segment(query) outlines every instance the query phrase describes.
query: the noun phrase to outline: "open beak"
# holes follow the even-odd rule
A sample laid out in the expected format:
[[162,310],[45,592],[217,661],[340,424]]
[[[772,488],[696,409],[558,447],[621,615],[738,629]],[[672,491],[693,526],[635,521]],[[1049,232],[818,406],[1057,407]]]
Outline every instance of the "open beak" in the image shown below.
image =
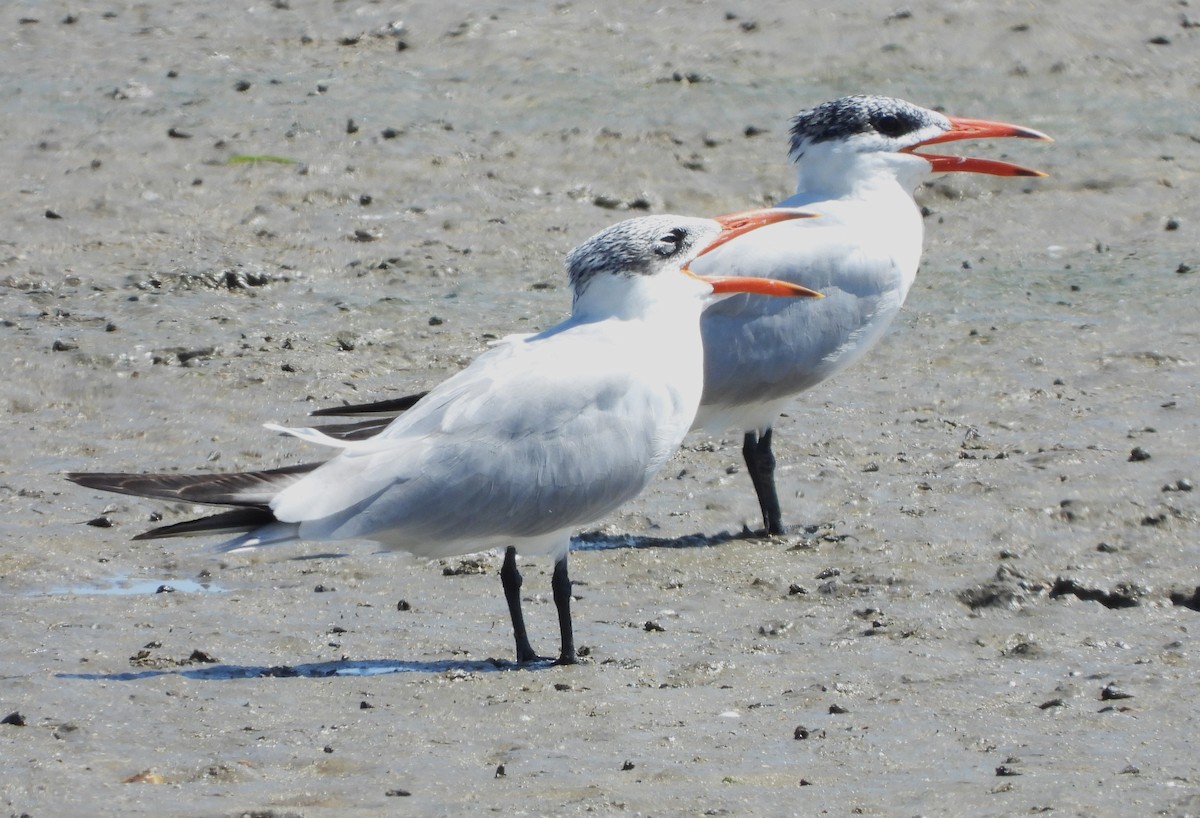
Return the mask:
[[[723,229],[695,258],[699,258],[733,239],[751,231],[767,225],[800,218],[816,218],[816,214],[789,208],[767,208],[720,216],[713,219],[722,225]],[[823,294],[799,285],[773,279],[731,276],[698,276],[685,266],[682,271],[711,285],[715,294],[752,293],[773,296],[823,298]]]
[[1016,176],[1045,177],[1045,173],[1003,161],[964,157],[917,153],[915,149],[935,144],[967,139],[1004,138],[1011,137],[1035,139],[1041,141],[1054,141],[1050,136],[1029,128],[990,120],[949,117],[951,128],[943,133],[900,151],[920,156],[930,162],[934,172],[971,172],[1002,176]]

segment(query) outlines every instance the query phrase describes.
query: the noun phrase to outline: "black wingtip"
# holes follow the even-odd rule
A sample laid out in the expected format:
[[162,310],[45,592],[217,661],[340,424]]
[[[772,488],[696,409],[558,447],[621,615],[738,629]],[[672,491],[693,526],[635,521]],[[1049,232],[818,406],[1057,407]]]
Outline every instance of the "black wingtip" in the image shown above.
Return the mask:
[[130,539],[137,541],[175,537],[200,536],[209,536],[219,534],[236,534],[246,532],[275,521],[274,514],[267,508],[250,507],[236,509],[157,528],[138,534]]
[[82,486],[99,490],[122,493],[122,488],[128,479],[136,475],[117,473],[87,472],[69,472],[64,475],[65,479]]
[[345,440],[362,440],[372,437],[387,428],[394,419],[382,417],[363,421],[359,421],[348,423],[323,425],[316,429],[334,439]]
[[350,416],[362,414],[373,414],[392,415],[401,413],[411,408],[429,393],[425,391],[411,395],[370,403],[329,407],[312,411],[310,416]]
[[304,463],[262,471],[200,474],[160,473],[92,473],[70,472],[65,475],[66,479],[85,487],[103,491],[181,502],[244,507],[263,507],[279,491],[318,467],[321,463]]

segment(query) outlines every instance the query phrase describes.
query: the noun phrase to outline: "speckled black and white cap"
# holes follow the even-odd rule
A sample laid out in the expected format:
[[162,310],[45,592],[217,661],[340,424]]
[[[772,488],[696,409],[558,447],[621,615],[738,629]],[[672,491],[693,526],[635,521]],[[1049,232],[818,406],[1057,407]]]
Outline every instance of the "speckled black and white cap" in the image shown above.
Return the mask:
[[655,275],[666,270],[679,269],[698,255],[721,230],[721,225],[713,220],[670,215],[658,215],[629,219],[618,223],[593,236],[572,250],[567,257],[566,264],[571,285],[577,297],[597,275],[613,275],[630,277]]
[[802,158],[808,146],[830,141],[859,142],[862,150],[894,150],[912,145],[951,127],[949,120],[941,114],[899,99],[874,95],[854,95],[829,101],[798,113],[792,120],[790,136],[790,156],[793,162]]

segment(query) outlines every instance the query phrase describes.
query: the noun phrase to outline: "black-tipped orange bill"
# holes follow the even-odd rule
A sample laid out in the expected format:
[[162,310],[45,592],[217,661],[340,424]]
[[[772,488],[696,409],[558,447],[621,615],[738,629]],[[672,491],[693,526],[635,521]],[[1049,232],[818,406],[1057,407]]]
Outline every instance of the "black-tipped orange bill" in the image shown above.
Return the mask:
[[[767,208],[720,216],[713,219],[722,225],[723,229],[710,244],[698,254],[697,258],[739,236],[764,226],[794,219],[813,218],[816,214],[789,208]],[[716,294],[750,293],[774,296],[822,298],[822,294],[797,284],[766,278],[730,276],[698,276],[684,266],[683,272],[708,283]]]
[[948,116],[951,126],[949,130],[901,151],[907,153],[912,153],[929,161],[934,172],[970,172],[1001,176],[1045,177],[1045,173],[1003,161],[917,153],[915,149],[935,144],[968,139],[1007,138],[1011,137],[1033,139],[1041,141],[1054,141],[1048,135],[1030,128],[996,121]]

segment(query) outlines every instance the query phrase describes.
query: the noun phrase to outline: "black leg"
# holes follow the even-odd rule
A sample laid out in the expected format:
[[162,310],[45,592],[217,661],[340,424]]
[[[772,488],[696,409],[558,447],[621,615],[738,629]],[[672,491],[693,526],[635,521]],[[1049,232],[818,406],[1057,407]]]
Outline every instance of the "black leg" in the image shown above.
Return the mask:
[[532,648],[528,638],[521,607],[520,591],[522,584],[522,578],[516,565],[516,549],[510,545],[506,550],[500,575],[512,622],[518,663],[525,664],[541,659]]
[[771,449],[772,429],[768,428],[761,436],[755,431],[746,432],[743,445],[743,454],[759,503],[767,535],[782,535],[785,531],[782,521],[781,510],[774,479],[774,474],[776,463]]
[[560,665],[575,664],[577,660],[574,642],[570,607],[572,594],[572,585],[568,575],[568,558],[566,554],[555,563],[552,579],[552,589],[558,615],[561,638],[561,646],[560,655],[556,663]]

